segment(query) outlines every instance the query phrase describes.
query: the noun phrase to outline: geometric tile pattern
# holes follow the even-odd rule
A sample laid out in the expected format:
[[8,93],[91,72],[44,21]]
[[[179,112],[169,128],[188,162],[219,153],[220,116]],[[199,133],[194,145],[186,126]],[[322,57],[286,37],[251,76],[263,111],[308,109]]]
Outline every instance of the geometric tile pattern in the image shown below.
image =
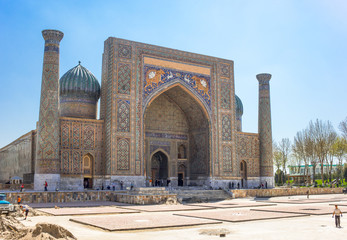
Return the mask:
[[119,99],[117,102],[117,108],[118,106],[117,113],[117,131],[120,132],[130,132],[130,102],[127,100],[123,100]]
[[220,64],[220,75],[221,77],[230,78],[230,66],[226,64]]
[[231,134],[231,116],[229,115],[223,115],[222,118],[222,140],[225,141],[231,141],[232,137],[231,136],[232,132]]
[[231,107],[231,83],[221,82],[221,98],[220,103],[222,108],[225,109],[230,109]]
[[231,172],[232,170],[232,151],[230,146],[224,146],[223,149],[223,171],[226,172]]
[[118,81],[117,86],[118,93],[123,94],[130,94],[131,78],[131,68],[130,64],[119,63],[118,66]]
[[130,59],[132,55],[132,47],[130,45],[118,44],[118,57],[123,58],[125,58]]
[[238,132],[236,135],[236,147],[237,157],[240,162],[244,160],[247,164],[247,176],[250,177],[255,177],[259,176],[259,159],[260,155],[259,146],[259,135],[257,134],[253,134]]
[[[61,162],[60,167],[63,174],[82,174],[82,157],[87,154],[94,156],[95,172],[93,173],[99,174],[103,174],[102,147],[103,143],[102,130],[103,122],[99,120],[89,120],[81,119],[79,120],[75,119],[71,119],[61,118],[60,122],[61,128],[60,136],[61,140],[61,143],[66,143],[61,145]],[[68,128],[71,131],[67,131]]]
[[117,170],[129,170],[130,166],[130,152],[129,139],[123,138],[119,138],[117,142]]
[[85,124],[83,130],[83,148],[86,149],[90,150],[94,149],[95,142],[94,139],[95,135],[94,130],[95,132],[95,126],[94,126],[90,124]]

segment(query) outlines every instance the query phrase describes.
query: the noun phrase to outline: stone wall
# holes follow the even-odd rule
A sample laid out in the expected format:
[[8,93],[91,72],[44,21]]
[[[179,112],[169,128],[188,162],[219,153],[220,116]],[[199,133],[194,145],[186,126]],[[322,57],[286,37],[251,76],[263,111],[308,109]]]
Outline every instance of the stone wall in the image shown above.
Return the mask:
[[23,178],[23,174],[33,173],[34,169],[35,147],[36,131],[34,130],[20,137],[8,145],[0,149],[0,182],[5,182],[9,181],[10,177],[18,176]]
[[67,202],[90,201],[115,201],[115,193],[124,193],[127,191],[116,191],[118,192],[110,191],[82,191],[68,192],[60,191],[58,192],[15,192],[5,193],[7,196],[7,200],[12,203],[17,203],[17,196],[21,197],[23,203],[40,203],[61,202]]
[[305,195],[307,194],[307,190],[309,190],[310,195],[325,194],[338,194],[342,193],[343,189],[344,188],[278,188],[274,189],[249,189],[231,190],[231,191],[235,197],[235,198],[254,197],[271,197],[284,196],[301,195]]

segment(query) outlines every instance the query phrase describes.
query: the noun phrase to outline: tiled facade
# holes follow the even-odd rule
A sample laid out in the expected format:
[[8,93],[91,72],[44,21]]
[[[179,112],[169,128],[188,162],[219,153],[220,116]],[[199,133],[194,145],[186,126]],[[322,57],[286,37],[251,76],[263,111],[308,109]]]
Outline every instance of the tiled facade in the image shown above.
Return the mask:
[[[60,174],[56,181],[61,187],[79,189],[83,179],[89,178],[93,180],[93,188],[123,183],[128,185],[147,186],[157,180],[171,180],[172,186],[183,185],[202,185],[225,186],[231,182],[247,181],[247,187],[258,186],[262,177],[266,177],[270,187],[273,176],[270,155],[272,150],[267,146],[271,140],[271,118],[268,93],[264,86],[260,87],[260,98],[259,134],[250,134],[241,132],[241,114],[236,116],[234,73],[234,65],[233,61],[186,52],[110,37],[105,42],[103,55],[100,106],[100,120],[65,116],[59,116],[58,101],[48,104],[46,98],[48,87],[52,87],[53,91],[58,91],[58,85],[52,82],[58,81],[57,71],[59,66],[59,41],[46,42],[40,111],[38,127],[38,148],[36,174]],[[41,139],[46,130],[47,121],[50,121],[52,130]],[[242,163],[247,169],[241,169]],[[42,182],[45,176],[39,176]]]

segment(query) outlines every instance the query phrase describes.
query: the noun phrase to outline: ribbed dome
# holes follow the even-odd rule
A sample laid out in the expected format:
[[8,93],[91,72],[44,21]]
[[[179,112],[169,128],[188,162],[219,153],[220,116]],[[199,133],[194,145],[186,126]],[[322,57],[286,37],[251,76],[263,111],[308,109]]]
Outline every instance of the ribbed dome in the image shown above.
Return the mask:
[[235,94],[236,110],[236,114],[240,116],[244,115],[243,114],[243,105],[241,99]]
[[60,79],[60,95],[79,96],[85,96],[93,98],[97,101],[100,96],[100,85],[98,81],[94,75],[88,70],[82,66],[79,61],[79,64],[75,67],[66,72]]

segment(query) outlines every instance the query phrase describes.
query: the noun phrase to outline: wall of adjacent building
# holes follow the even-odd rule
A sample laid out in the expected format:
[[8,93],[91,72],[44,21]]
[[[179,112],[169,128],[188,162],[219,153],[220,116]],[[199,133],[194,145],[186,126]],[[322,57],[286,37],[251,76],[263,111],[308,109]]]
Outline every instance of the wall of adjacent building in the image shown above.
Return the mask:
[[11,177],[18,176],[22,178],[24,177],[24,181],[30,181],[31,177],[34,172],[34,167],[36,134],[36,130],[34,130],[20,137],[11,143],[4,147],[0,149],[0,182],[4,183],[9,181]]

